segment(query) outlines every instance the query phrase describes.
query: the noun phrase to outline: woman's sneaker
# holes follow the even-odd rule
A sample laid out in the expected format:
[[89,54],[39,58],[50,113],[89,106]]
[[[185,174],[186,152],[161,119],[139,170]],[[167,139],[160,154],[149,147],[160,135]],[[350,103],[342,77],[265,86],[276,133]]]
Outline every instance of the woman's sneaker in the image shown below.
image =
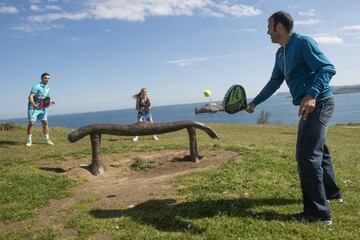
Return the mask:
[[54,143],[49,139],[44,141],[46,142],[46,144],[50,145],[54,145]]
[[135,136],[132,140],[136,142],[137,140],[138,142],[138,136]]
[[30,140],[28,140],[26,144],[27,147],[31,147],[32,145],[32,141]]
[[159,140],[157,136],[155,135],[153,135],[153,139],[155,140]]

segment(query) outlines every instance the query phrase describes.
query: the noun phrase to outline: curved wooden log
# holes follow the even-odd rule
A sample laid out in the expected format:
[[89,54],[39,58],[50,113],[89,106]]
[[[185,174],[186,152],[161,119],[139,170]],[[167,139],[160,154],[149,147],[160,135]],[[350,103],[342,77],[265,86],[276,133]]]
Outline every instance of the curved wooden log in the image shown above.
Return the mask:
[[186,128],[189,135],[190,159],[195,162],[199,162],[199,158],[197,149],[196,132],[196,128],[203,130],[213,139],[219,139],[218,135],[212,129],[201,123],[192,121],[177,121],[179,122],[163,123],[155,123],[149,124],[145,122],[137,123],[130,125],[104,124],[97,124],[84,126],[77,129],[68,135],[68,140],[71,142],[75,142],[84,137],[90,135],[92,151],[92,163],[90,166],[90,172],[94,175],[101,175],[105,172],[101,161],[101,153],[100,149],[101,139],[101,134],[105,134],[123,136],[138,136],[160,134],[172,132],[184,129]]
[[89,169],[92,174],[96,176],[99,175],[103,175],[104,173],[104,168],[102,163],[101,152],[101,134],[95,133],[91,133],[90,136],[92,152],[92,162]]
[[96,132],[100,134],[105,134],[123,136],[138,136],[160,134],[167,133],[176,131],[191,127],[197,128],[205,131],[211,138],[215,138],[219,139],[216,133],[212,129],[201,123],[193,121],[177,121],[179,122],[163,123],[155,123],[149,124],[145,122],[142,122],[129,125],[107,124],[99,124],[89,125],[79,128],[75,130],[67,137],[70,142],[75,142],[93,132]]

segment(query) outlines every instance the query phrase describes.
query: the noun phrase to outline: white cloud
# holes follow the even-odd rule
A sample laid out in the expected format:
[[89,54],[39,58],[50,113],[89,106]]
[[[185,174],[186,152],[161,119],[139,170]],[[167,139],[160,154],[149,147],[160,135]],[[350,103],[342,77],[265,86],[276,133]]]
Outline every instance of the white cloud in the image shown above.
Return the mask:
[[38,32],[48,31],[52,29],[63,29],[64,27],[64,26],[56,24],[37,24],[30,23],[26,24],[21,24],[14,26],[16,27],[10,28],[13,30],[25,32],[29,33]]
[[14,14],[18,12],[18,9],[16,7],[10,6],[0,6],[0,13]]
[[43,9],[37,5],[31,4],[30,6],[30,10],[35,12],[39,12],[43,11]]
[[56,10],[60,11],[61,9],[61,7],[54,5],[47,5],[44,7],[48,10]]
[[72,14],[73,13],[68,13],[64,12],[66,13],[54,13],[42,15],[32,16],[29,17],[30,20],[34,22],[48,22],[57,20],[61,19],[74,20],[81,20],[87,18],[88,18],[88,13],[84,12],[80,12]]
[[105,29],[105,32],[112,32],[112,30],[110,29]]
[[342,30],[346,30],[344,31],[349,30],[360,30],[360,25],[354,25],[350,26],[345,26],[339,29]]
[[345,41],[341,38],[337,36],[331,35],[321,35],[319,36],[315,36],[314,39],[320,44],[334,45],[343,44],[344,42]]
[[308,20],[296,21],[295,20],[295,25],[310,25],[317,24],[323,22],[319,19],[306,19]]
[[209,4],[210,0],[162,0],[158,1],[144,0],[136,0],[132,1],[122,0],[108,0],[104,1],[90,1],[90,11],[94,18],[101,19],[112,19],[132,21],[144,21],[146,17],[153,16],[177,16],[182,15],[189,16],[193,15],[195,11],[203,8]]
[[88,18],[97,19],[109,19],[131,21],[144,21],[146,18],[154,16],[184,16],[203,15],[217,17],[234,16],[232,17],[251,16],[256,16],[261,14],[260,10],[254,7],[240,4],[232,4],[225,0],[221,1],[220,3],[213,0],[134,0],[130,1],[126,0],[87,0],[86,9],[73,13],[69,13],[47,14],[35,16],[31,16],[29,20],[40,22],[53,21],[62,19],[79,20]]
[[155,16],[191,16],[197,14],[199,14],[216,17],[224,17],[227,15],[238,17],[243,16],[253,16],[260,15],[261,11],[253,7],[239,4],[231,4],[226,1],[219,3],[215,3],[210,0],[160,0],[156,1],[150,0],[135,0],[130,2],[125,0],[107,0],[105,1],[91,1],[90,6],[90,10],[94,18],[109,19],[114,19],[132,21],[144,21],[146,17]]
[[207,61],[210,59],[206,57],[194,57],[192,58],[184,59],[172,60],[166,61],[166,63],[173,64],[180,66],[186,66],[201,62]]
[[78,37],[72,37],[66,40],[69,42],[77,42],[82,40],[82,38]]
[[301,16],[310,16],[311,17],[315,16],[315,10],[314,9],[310,9],[307,11],[300,11],[297,13]]
[[227,2],[223,2],[225,3],[218,4],[214,4],[215,8],[215,11],[217,7],[221,12],[235,17],[250,16],[256,16],[261,15],[261,11],[251,6],[249,6],[238,4],[231,5]]
[[348,32],[344,31],[346,32],[341,32],[341,35],[344,36],[348,37],[352,37],[357,38],[355,37],[360,37],[360,31],[350,31]]
[[245,29],[241,29],[238,31],[243,32],[256,32],[256,29],[251,28],[247,28]]
[[59,11],[62,9],[58,6],[54,5],[45,5],[44,8],[41,7],[37,5],[33,4],[30,5],[30,10],[36,12],[41,12],[45,10],[45,9],[48,10],[55,10]]
[[216,59],[223,58],[232,58],[236,56],[232,55],[222,55],[224,56],[206,57],[194,57],[185,59],[181,59],[165,61],[167,62],[165,63],[174,64],[178,66],[187,66],[202,62],[204,62]]
[[203,9],[201,13],[201,15],[206,16],[218,18],[224,18],[226,17],[224,13],[219,12],[215,12],[210,9],[205,8],[207,9]]

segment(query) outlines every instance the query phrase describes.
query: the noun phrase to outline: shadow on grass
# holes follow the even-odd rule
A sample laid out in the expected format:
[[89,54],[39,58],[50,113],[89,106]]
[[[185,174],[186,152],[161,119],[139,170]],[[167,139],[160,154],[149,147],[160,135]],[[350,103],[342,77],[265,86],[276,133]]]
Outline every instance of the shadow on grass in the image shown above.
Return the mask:
[[111,138],[113,139],[106,139],[106,141],[112,142],[116,142],[121,140],[119,139],[115,139]]
[[298,133],[294,132],[280,132],[281,135],[295,135]]
[[48,144],[44,141],[39,142],[37,141],[33,141],[32,144],[35,145],[47,145],[50,147],[52,146],[49,146],[49,144]]
[[151,225],[161,231],[178,232],[191,232],[195,234],[199,234],[207,230],[191,225],[191,219],[202,219],[225,215],[227,216],[241,218],[252,218],[269,221],[290,221],[294,220],[294,215],[275,212],[270,210],[266,211],[253,210],[254,207],[267,206],[275,206],[297,204],[301,202],[297,199],[271,198],[259,199],[241,198],[243,199],[219,200],[209,200],[179,203],[178,205],[174,199],[151,200],[141,203],[130,209],[122,210],[103,210],[99,209],[90,211],[90,214],[96,218],[116,218],[124,216],[129,217],[136,221],[147,225]]
[[[170,161],[173,162],[194,162],[191,160],[191,156],[189,155],[187,155],[183,157],[175,157]],[[199,160],[203,159],[205,157],[203,156],[198,156]]]
[[80,165],[80,168],[87,170],[90,174],[91,172],[91,164],[86,165],[88,164],[86,164],[82,164],[84,165]]
[[[0,140],[0,147],[7,148],[9,146],[13,146],[22,144],[22,143],[16,141]],[[23,143],[25,146],[25,142]]]
[[62,173],[66,172],[66,170],[62,168],[56,167],[39,167],[40,170],[53,172],[58,173]]

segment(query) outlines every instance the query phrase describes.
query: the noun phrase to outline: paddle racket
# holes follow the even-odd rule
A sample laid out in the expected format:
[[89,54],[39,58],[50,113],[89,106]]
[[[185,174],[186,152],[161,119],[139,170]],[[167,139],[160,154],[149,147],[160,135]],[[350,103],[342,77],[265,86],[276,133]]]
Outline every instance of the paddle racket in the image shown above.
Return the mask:
[[36,104],[38,108],[47,108],[56,102],[52,101],[50,97],[46,97],[41,99],[36,103],[38,104]]
[[234,85],[230,87],[226,93],[224,98],[222,104],[217,104],[215,103],[211,105],[207,104],[203,106],[195,108],[195,114],[210,113],[214,113],[218,112],[223,111],[227,113],[232,114],[236,113],[244,109],[246,109],[247,105],[246,95],[245,90],[241,85]]
[[241,85],[235,85],[231,86],[225,95],[224,99],[222,104],[226,113],[233,114],[238,112],[244,109],[246,109],[247,105],[246,95],[245,90]]

